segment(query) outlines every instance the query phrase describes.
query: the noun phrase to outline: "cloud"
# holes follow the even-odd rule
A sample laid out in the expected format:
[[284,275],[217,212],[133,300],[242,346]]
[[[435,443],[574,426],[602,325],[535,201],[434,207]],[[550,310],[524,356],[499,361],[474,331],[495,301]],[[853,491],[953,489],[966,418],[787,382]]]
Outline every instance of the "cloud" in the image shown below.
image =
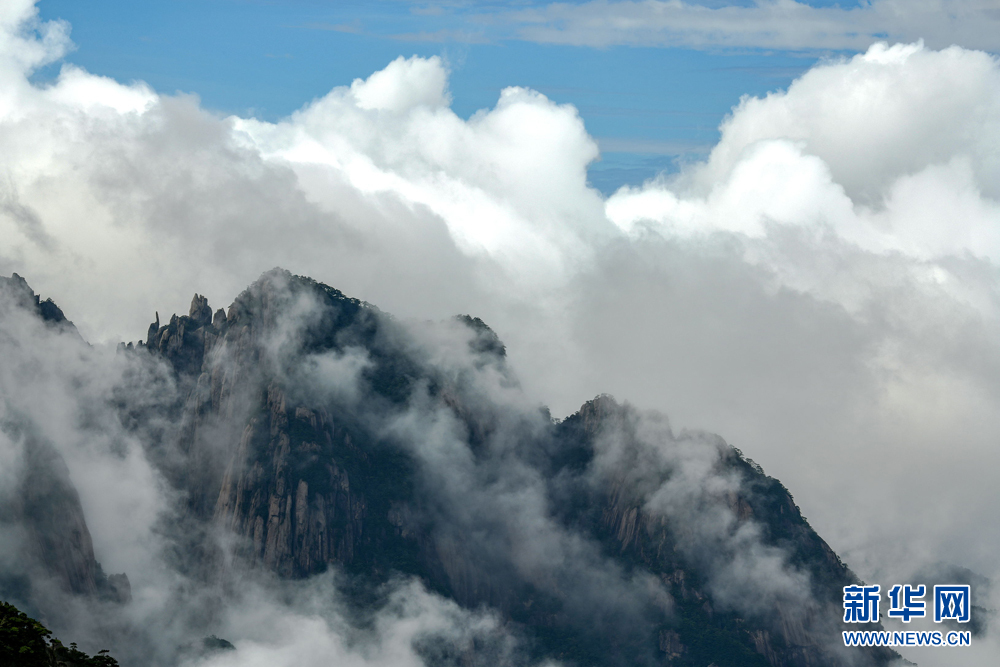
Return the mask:
[[650,629],[671,617],[672,599],[661,581],[641,568],[631,573],[604,554],[592,536],[561,519],[564,512],[554,486],[572,481],[547,479],[541,451],[549,446],[552,425],[547,413],[535,405],[503,365],[485,364],[475,353],[461,354],[463,349],[470,350],[468,328],[453,322],[433,327],[418,327],[413,355],[434,369],[429,377],[445,376],[444,400],[418,390],[405,410],[374,419],[384,436],[412,453],[418,467],[417,511],[424,515],[459,600],[470,597],[470,591],[488,591],[488,599],[502,609],[518,611],[550,603],[555,623],[591,634],[594,628],[607,628],[626,645],[642,645],[642,640],[625,639],[648,636]]
[[464,252],[502,255],[521,271],[562,271],[569,254],[562,245],[570,242],[559,222],[567,216],[578,216],[581,235],[606,232],[605,221],[593,213],[599,197],[579,180],[587,165],[598,153],[572,106],[557,106],[535,91],[519,88],[505,88],[494,110],[483,110],[464,122],[447,108],[444,62],[435,58],[397,60],[365,81],[357,80],[348,89],[339,88],[276,125],[252,121],[236,121],[236,131],[243,131],[264,156],[341,170],[352,186],[365,194],[389,193],[404,198],[408,205],[424,207],[444,221]]
[[[476,665],[501,665],[524,664],[513,639],[505,632],[498,617],[486,611],[468,612],[453,602],[429,593],[417,581],[395,582],[384,591],[386,598],[367,629],[355,626],[350,609],[337,603],[340,595],[336,578],[331,574],[313,578],[306,584],[292,584],[281,594],[266,586],[253,586],[243,594],[244,602],[227,608],[222,631],[235,643],[235,650],[224,651],[183,661],[181,665],[205,667],[318,666],[334,663],[354,667],[423,666],[432,655],[440,664],[451,664],[462,658]],[[442,651],[435,657],[431,645]],[[474,654],[468,650],[473,644],[478,648]]]
[[[7,96],[13,110],[4,116],[1,136],[16,201],[36,212],[42,222],[26,236],[24,223],[0,216],[6,238],[1,261],[6,270],[22,269],[37,287],[62,302],[103,301],[100,312],[133,312],[128,330],[82,308],[75,320],[89,337],[142,331],[154,303],[187,306],[175,293],[205,291],[213,302],[223,302],[276,263],[321,276],[324,267],[339,266],[344,277],[334,282],[403,313],[452,314],[433,302],[446,293],[466,292],[461,310],[473,310],[467,284],[492,292],[509,280],[525,287],[564,279],[592,236],[613,231],[602,214],[600,195],[586,187],[582,174],[598,152],[575,111],[530,90],[507,88],[496,108],[463,121],[447,107],[446,69],[440,59],[400,59],[370,78],[336,90],[277,125],[239,118],[218,119],[199,108],[193,97],[158,97],[141,84],[123,86],[66,65],[55,83],[45,88],[24,84],[24,99]],[[112,292],[77,285],[51,290],[47,277],[56,265],[92,275],[99,284],[118,284]],[[418,297],[397,288],[413,270],[429,276]],[[46,251],[33,247],[43,232],[58,242]],[[166,272],[182,278],[183,288],[158,282]],[[576,228],[568,231],[560,221],[576,217]],[[364,283],[393,289],[366,289]]]
[[703,572],[716,605],[750,615],[766,615],[781,609],[792,609],[804,617],[815,610],[814,596],[808,574],[788,565],[788,554],[781,549],[765,544],[760,526],[752,519],[741,520],[734,510],[736,494],[750,495],[741,473],[724,463],[732,452],[718,436],[695,432],[673,433],[666,418],[656,413],[640,413],[628,407],[601,429],[592,472],[594,484],[611,484],[622,495],[637,496],[643,510],[670,526],[679,551]]
[[512,23],[519,37],[528,41],[604,48],[617,45],[702,48],[766,48],[811,51],[820,49],[861,50],[880,40],[907,41],[922,39],[936,49],[958,44],[973,49],[998,50],[1000,19],[994,4],[986,0],[923,0],[917,3],[898,0],[875,0],[847,8],[838,5],[817,7],[793,0],[760,0],[751,4],[717,3],[712,5],[676,0],[650,0],[642,2],[595,0],[583,3],[552,3],[501,15],[500,20]]
[[0,13],[0,48],[4,56],[0,71],[6,85],[25,82],[20,81],[25,73],[31,73],[37,68],[57,60],[67,53],[71,45],[69,38],[69,25],[64,21],[54,21],[42,22],[38,19],[38,11],[33,0],[13,0],[4,5]]
[[[39,24],[32,4],[7,3],[0,21],[0,165],[5,203],[26,215],[0,214],[0,273],[18,272],[61,305],[92,342],[139,338],[155,312],[185,312],[193,291],[224,305],[262,272],[278,265],[323,281],[403,317],[445,318],[461,312],[480,316],[499,333],[529,402],[546,402],[561,417],[601,391],[668,413],[675,425],[719,432],[788,485],[814,527],[866,579],[883,579],[936,560],[956,560],[989,576],[1000,572],[995,507],[1000,364],[998,274],[999,67],[995,57],[925,35],[925,44],[874,45],[860,56],[818,64],[783,92],[738,102],[707,160],[606,199],[586,185],[586,167],[600,152],[576,110],[523,87],[500,91],[497,104],[463,120],[449,108],[446,64],[438,59],[400,58],[369,78],[340,86],[279,123],[213,116],[191,96],[162,96],[141,83],[124,85],[68,65],[50,86],[30,83],[29,71],[69,49],[64,24]],[[317,361],[316,372],[357,373],[366,360],[348,355]],[[831,8],[825,17],[890,10],[881,1],[853,10]],[[354,385],[330,383],[327,391],[349,395]],[[990,14],[973,22],[994,34]],[[616,10],[611,5],[583,5],[579,11]],[[750,18],[781,8],[760,4]]]
[[[933,52],[919,45],[874,46],[865,54],[815,67],[783,92],[742,100],[722,126],[722,136],[707,161],[679,175],[620,190],[607,201],[607,214],[635,239],[619,247],[591,288],[606,292],[601,310],[611,320],[655,302],[659,308],[637,315],[623,345],[654,352],[674,389],[639,382],[614,370],[604,371],[620,378],[618,393],[655,395],[686,423],[714,423],[713,430],[732,436],[794,491],[823,487],[828,510],[797,492],[807,517],[847,560],[870,577],[902,576],[907,563],[956,553],[932,545],[945,538],[969,555],[998,539],[983,532],[990,519],[976,510],[995,501],[974,500],[962,489],[987,488],[989,475],[975,469],[996,456],[988,442],[998,423],[983,410],[998,396],[997,351],[988,332],[998,320],[995,271],[1000,220],[996,189],[998,65],[990,55],[953,48]],[[931,523],[942,531],[930,540],[914,537]],[[901,501],[903,479],[921,490]],[[617,308],[611,299],[625,292],[633,299]],[[811,463],[782,463],[781,456],[794,455]],[[612,275],[622,281],[618,290],[605,287]],[[993,569],[984,559],[974,568]]]

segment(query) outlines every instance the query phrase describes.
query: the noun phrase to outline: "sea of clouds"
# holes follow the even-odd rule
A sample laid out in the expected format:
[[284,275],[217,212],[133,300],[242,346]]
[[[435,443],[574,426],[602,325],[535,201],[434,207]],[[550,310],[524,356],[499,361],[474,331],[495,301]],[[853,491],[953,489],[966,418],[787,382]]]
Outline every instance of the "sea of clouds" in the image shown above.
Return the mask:
[[[526,391],[562,417],[601,391],[669,414],[673,425],[719,432],[786,484],[819,534],[866,580],[891,586],[933,562],[954,563],[994,578],[1000,573],[1000,525],[996,521],[1000,427],[1000,61],[985,52],[910,44],[876,44],[855,57],[821,62],[783,91],[737,101],[708,160],[606,198],[587,184],[587,167],[600,153],[576,110],[523,87],[500,90],[496,106],[462,119],[449,108],[448,67],[439,58],[399,58],[368,78],[337,87],[278,123],[212,114],[193,95],[162,95],[140,82],[125,84],[74,67],[70,55],[52,84],[33,83],[32,72],[68,56],[69,25],[39,21],[31,0],[0,4],[0,275],[18,271],[40,294],[54,298],[90,341],[102,346],[143,337],[154,311],[183,313],[196,290],[222,306],[265,270],[277,265],[320,280],[402,317],[443,318],[463,311],[481,317],[499,333]],[[99,554],[121,539],[111,521],[90,526]],[[98,483],[79,488],[88,513],[104,504]],[[103,559],[107,571],[127,569],[110,555]]]

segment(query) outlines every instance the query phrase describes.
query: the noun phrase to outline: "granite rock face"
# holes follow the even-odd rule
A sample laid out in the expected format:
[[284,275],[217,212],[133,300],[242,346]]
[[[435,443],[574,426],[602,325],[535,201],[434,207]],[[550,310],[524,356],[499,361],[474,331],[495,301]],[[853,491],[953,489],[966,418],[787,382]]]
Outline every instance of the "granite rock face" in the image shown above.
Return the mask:
[[[289,411],[287,398],[277,386],[270,386],[266,398],[268,413],[251,420],[241,437],[233,459],[222,480],[214,517],[235,534],[246,538],[245,555],[251,565],[261,565],[284,575],[304,576],[324,571],[330,563],[352,563],[364,536],[368,515],[366,499],[351,488],[351,475],[338,462],[344,454],[357,456],[360,452],[353,450],[350,435],[336,427],[328,414],[299,407]],[[263,442],[270,458],[262,460],[253,446]]]
[[[213,315],[204,298],[196,294],[188,316],[172,316],[167,324],[159,325],[159,318],[150,326],[146,341],[134,347],[163,357],[173,368],[185,390],[181,445],[187,464],[169,476],[189,495],[191,512],[199,518],[225,527],[239,538],[237,551],[244,565],[265,567],[284,576],[302,577],[325,571],[331,563],[350,564],[364,546],[371,546],[368,500],[352,486],[354,475],[371,474],[369,461],[340,420],[321,408],[310,409],[289,399],[289,387],[278,379],[283,371],[273,365],[284,352],[269,349],[286,308],[294,308],[296,299],[317,297],[312,291],[304,292],[286,274],[277,271],[254,285],[230,306],[226,315],[221,309]],[[361,304],[332,290],[323,293],[326,319],[311,325],[311,335],[321,338],[334,335],[362,313]]]

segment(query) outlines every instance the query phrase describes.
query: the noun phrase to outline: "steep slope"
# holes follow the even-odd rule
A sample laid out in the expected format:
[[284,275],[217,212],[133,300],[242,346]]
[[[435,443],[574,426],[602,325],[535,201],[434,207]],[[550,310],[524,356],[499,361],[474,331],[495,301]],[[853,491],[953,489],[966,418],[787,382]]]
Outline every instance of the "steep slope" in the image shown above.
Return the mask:
[[468,316],[436,325],[405,325],[325,285],[275,269],[213,316],[204,298],[195,295],[189,314],[151,325],[145,341],[125,347],[141,362],[143,350],[169,362],[183,391],[171,411],[180,426],[176,443],[152,443],[151,454],[187,500],[186,549],[199,551],[206,578],[225,570],[262,568],[285,577],[304,578],[336,565],[374,586],[398,573],[420,577],[428,586],[470,608],[486,605],[500,610],[534,656],[583,665],[787,665],[886,664],[894,653],[855,650],[846,658],[838,644],[840,588],[855,578],[803,518],[785,488],[715,435],[672,432],[666,421],[600,397],[557,424],[544,409],[526,403],[506,365],[503,345],[485,324]]
[[[16,407],[6,403],[0,403],[0,434],[18,455],[17,465],[21,473],[0,486],[0,530],[10,563],[0,571],[0,598],[32,600],[32,581],[54,583],[59,588],[76,594],[100,596],[110,600],[125,601],[130,597],[128,578],[123,574],[106,577],[97,561],[78,493],[72,482],[65,462],[55,446],[42,435],[35,422]],[[0,278],[0,318],[5,326],[0,344],[6,364],[13,366],[17,342],[10,329],[19,329],[35,336],[46,333],[68,337],[73,345],[86,346],[75,327],[49,298],[43,302],[19,275],[15,274],[10,278]]]

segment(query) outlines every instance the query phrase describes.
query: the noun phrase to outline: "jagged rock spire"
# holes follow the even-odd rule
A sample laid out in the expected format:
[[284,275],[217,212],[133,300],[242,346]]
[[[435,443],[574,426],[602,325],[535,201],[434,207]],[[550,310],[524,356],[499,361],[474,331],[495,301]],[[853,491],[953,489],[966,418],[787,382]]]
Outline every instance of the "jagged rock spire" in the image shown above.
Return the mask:
[[208,304],[208,299],[204,296],[196,293],[193,297],[189,311],[189,316],[197,328],[203,326],[212,322],[212,311]]

